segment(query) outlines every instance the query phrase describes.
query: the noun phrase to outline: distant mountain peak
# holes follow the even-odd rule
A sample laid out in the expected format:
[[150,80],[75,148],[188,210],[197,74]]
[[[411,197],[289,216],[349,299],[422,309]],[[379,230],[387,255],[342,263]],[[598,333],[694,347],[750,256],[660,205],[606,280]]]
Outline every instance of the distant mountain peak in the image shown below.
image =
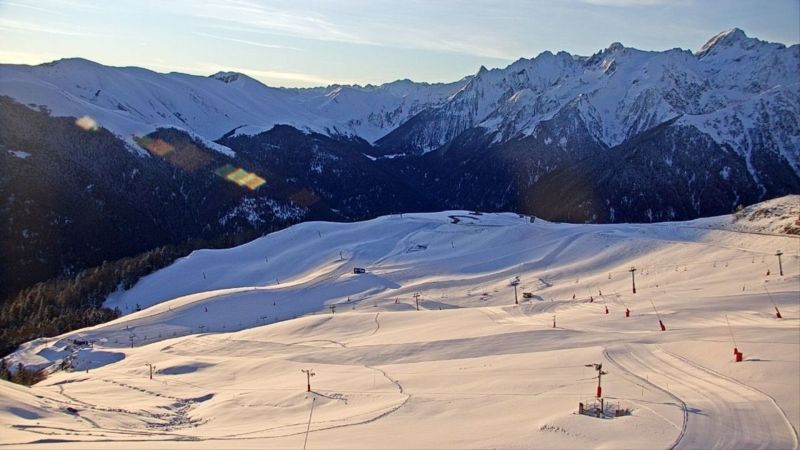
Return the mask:
[[625,47],[622,43],[618,42],[612,42],[607,49],[608,52],[617,52],[625,49]]
[[106,67],[98,63],[85,58],[77,57],[72,57],[68,58],[64,58],[44,63],[38,65],[41,66],[58,66],[63,65],[69,67]]
[[758,41],[757,39],[748,37],[744,31],[739,28],[733,28],[717,34],[708,40],[700,49],[696,54],[698,56],[703,56],[711,52],[714,48],[723,47],[731,47],[735,45],[742,45],[748,48]]
[[211,78],[221,81],[225,83],[231,83],[236,81],[242,77],[247,77],[239,72],[225,71],[221,71],[209,76]]

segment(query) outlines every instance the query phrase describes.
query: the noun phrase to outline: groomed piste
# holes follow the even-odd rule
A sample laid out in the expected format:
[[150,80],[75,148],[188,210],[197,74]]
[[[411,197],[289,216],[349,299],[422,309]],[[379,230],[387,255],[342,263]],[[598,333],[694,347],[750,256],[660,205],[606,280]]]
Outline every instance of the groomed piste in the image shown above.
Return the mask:
[[[800,237],[789,233],[800,227],[800,196],[791,196],[752,206],[735,215],[675,223],[591,225],[558,224],[509,213],[448,212],[393,215],[358,223],[303,223],[232,249],[198,251],[143,279],[130,290],[113,294],[106,303],[125,314],[114,322],[24,344],[7,362],[48,370],[49,377],[30,388],[0,381],[0,445],[17,447],[94,448],[662,448],[797,448],[800,419]],[[596,406],[597,371],[593,364],[602,364],[602,396],[606,416],[578,414],[578,405]],[[616,408],[631,414],[614,417]]]

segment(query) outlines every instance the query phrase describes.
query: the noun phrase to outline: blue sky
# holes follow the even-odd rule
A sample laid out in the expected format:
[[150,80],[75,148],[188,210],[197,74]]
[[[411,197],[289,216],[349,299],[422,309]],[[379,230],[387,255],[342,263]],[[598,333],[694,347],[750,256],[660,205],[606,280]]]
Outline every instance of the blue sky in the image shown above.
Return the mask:
[[0,63],[36,64],[66,57],[83,57],[108,65],[144,67],[161,72],[177,71],[205,75],[221,70],[242,71],[272,86],[313,86],[340,83],[377,84],[403,78],[427,82],[452,81],[475,72],[481,65],[500,68],[521,57],[532,57],[546,50],[589,55],[615,41],[641,49],[660,50],[678,47],[696,50],[712,35],[735,26],[743,29],[747,34],[764,40],[793,44],[800,41],[800,0],[453,0],[287,0],[273,1],[243,0],[0,0]]

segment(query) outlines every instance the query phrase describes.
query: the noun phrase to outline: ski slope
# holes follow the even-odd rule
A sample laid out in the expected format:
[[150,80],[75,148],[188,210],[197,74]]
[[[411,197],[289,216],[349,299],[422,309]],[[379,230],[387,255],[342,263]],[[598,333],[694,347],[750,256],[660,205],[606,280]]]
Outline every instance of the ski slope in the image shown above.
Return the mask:
[[[104,448],[178,447],[197,448],[301,448],[307,436],[307,448],[797,448],[800,422],[800,237],[779,233],[797,220],[800,197],[790,196],[753,207],[763,213],[702,219],[684,223],[591,225],[556,224],[511,214],[474,214],[464,211],[387,216],[356,224],[306,222],[231,249],[197,251],[109,298],[106,305],[120,308],[125,315],[114,322],[24,344],[8,361],[52,369],[54,373],[31,389],[0,382],[0,444],[23,447]],[[604,363],[603,392],[606,404],[631,409],[631,415],[604,419],[575,414],[579,402],[592,402],[597,381],[592,363]],[[72,359],[72,371],[54,370],[64,357]],[[314,369],[310,393],[302,369]],[[744,362],[733,361],[733,346],[744,352]],[[776,251],[781,249],[784,275],[780,276]],[[636,294],[632,292],[630,267],[635,267]],[[512,279],[519,277],[517,305]],[[147,363],[156,365],[152,381],[149,377]],[[353,267],[365,267],[366,274],[353,274]]]
[[657,347],[623,345],[607,351],[605,356],[622,371],[641,379],[642,374],[658,386],[672,386],[671,392],[686,412],[681,432],[674,448],[761,448],[768,449],[797,447],[797,440],[791,424],[771,397],[742,383],[719,374],[698,364]]

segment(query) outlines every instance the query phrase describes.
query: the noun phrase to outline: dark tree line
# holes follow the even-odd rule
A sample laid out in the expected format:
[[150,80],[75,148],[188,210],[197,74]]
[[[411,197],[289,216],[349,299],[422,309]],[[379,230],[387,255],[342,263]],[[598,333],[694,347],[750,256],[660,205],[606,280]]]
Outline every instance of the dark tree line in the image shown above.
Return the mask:
[[103,307],[103,303],[109,294],[120,288],[129,289],[142,277],[169,265],[178,258],[188,255],[191,251],[202,248],[225,248],[241,244],[258,236],[254,232],[237,235],[226,235],[213,240],[190,240],[181,245],[163,246],[132,257],[124,258],[81,271],[73,277],[62,277],[35,284],[6,299],[0,307],[0,356],[4,356],[14,351],[19,344],[41,337],[54,336],[80,328],[96,325],[119,317],[120,311]]
[[43,380],[46,376],[43,370],[32,370],[25,368],[20,362],[17,366],[14,371],[11,371],[4,359],[0,359],[0,380],[4,380],[13,382],[19,384],[30,386]]

